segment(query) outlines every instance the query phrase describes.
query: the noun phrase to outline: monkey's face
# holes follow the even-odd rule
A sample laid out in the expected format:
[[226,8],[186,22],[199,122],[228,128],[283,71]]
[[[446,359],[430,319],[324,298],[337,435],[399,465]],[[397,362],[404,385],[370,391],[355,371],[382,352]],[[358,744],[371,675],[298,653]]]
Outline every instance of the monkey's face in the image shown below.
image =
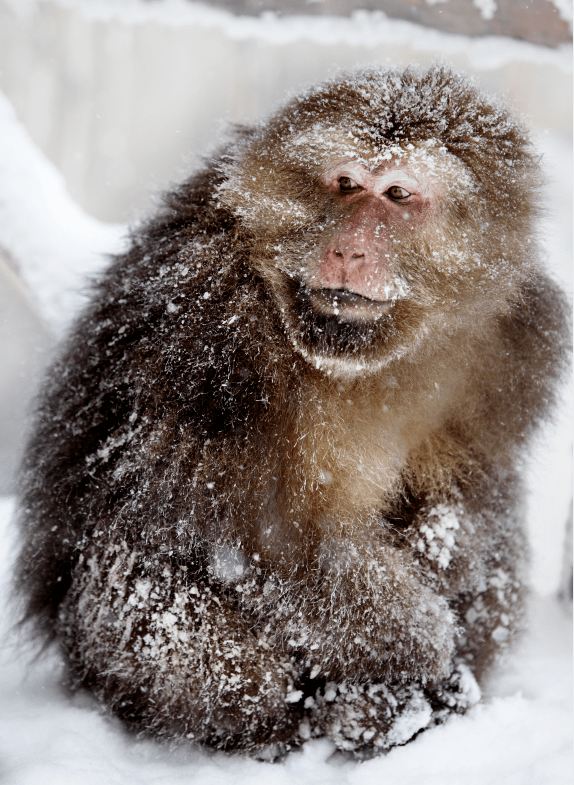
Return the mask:
[[305,276],[311,305],[316,312],[326,316],[336,316],[341,321],[360,323],[376,322],[389,315],[399,300],[408,298],[409,286],[401,274],[398,250],[401,238],[424,226],[431,218],[441,197],[439,182],[426,165],[416,161],[403,161],[396,157],[381,163],[355,159],[335,161],[322,176],[324,186],[345,213],[337,231],[329,239],[325,248],[310,261]]
[[[293,136],[271,155],[261,148],[239,169],[222,189],[223,198],[254,237],[252,263],[272,289],[288,336],[298,352],[318,368],[341,376],[378,370],[395,358],[414,352],[423,340],[455,331],[463,320],[486,319],[506,299],[513,276],[500,263],[496,269],[497,287],[492,286],[493,268],[480,226],[485,225],[489,207],[476,196],[477,185],[465,165],[433,139],[421,143],[376,148],[354,140],[351,144],[339,129],[322,129]],[[464,211],[464,227],[459,221]]]

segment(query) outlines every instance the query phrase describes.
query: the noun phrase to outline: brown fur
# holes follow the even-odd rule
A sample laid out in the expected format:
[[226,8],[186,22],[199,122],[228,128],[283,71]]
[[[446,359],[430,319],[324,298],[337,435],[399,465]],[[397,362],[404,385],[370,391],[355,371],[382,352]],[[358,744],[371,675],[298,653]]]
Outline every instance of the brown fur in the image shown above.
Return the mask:
[[[60,640],[74,686],[86,685],[109,707],[140,731],[274,757],[312,735],[328,734],[340,748],[363,754],[393,746],[474,701],[471,671],[479,680],[514,640],[522,619],[525,546],[516,463],[534,427],[547,413],[563,363],[566,334],[563,297],[538,267],[534,228],[541,177],[524,128],[503,108],[480,94],[466,79],[441,68],[425,71],[368,70],[327,83],[294,100],[262,126],[242,131],[214,163],[166,196],[165,210],[134,232],[131,250],[111,264],[46,381],[22,473],[21,516],[25,542],[19,564],[19,590],[27,599],[27,614],[44,634]],[[441,193],[424,223],[392,236],[392,273],[403,277],[411,291],[384,318],[363,324],[321,317],[310,307],[304,276],[333,240],[347,212],[321,185],[321,171],[347,152],[365,160],[380,153],[431,157]],[[394,720],[412,718],[406,736]]]

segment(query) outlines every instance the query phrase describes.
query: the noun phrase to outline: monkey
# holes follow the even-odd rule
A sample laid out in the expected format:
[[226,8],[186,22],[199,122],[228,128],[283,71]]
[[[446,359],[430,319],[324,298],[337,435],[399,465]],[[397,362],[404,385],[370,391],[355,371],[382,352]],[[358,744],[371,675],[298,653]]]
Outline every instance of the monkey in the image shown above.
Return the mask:
[[426,70],[371,67],[341,74],[302,93],[259,124],[235,127],[210,162],[168,193],[157,213],[133,229],[130,245],[93,284],[92,298],[68,335],[43,384],[20,475],[19,509],[22,543],[15,580],[25,619],[43,642],[58,642],[71,688],[90,690],[102,706],[138,734],[276,760],[311,738],[326,736],[343,752],[361,758],[383,752],[475,704],[491,668],[507,654],[523,627],[527,556],[519,465],[532,433],[550,412],[566,362],[568,341],[565,295],[544,271],[535,231],[543,194],[540,164],[524,126],[502,103],[483,94],[469,78],[441,65]]

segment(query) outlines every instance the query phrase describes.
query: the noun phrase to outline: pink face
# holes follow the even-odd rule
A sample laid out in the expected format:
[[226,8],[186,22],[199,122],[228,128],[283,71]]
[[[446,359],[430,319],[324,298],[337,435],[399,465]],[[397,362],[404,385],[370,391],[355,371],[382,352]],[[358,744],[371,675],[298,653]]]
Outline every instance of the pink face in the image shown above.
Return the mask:
[[308,280],[313,305],[324,314],[336,314],[343,318],[371,320],[388,311],[401,294],[400,285],[393,274],[394,238],[417,229],[427,220],[435,202],[439,197],[437,184],[428,168],[415,162],[397,161],[386,162],[372,170],[359,160],[338,162],[324,174],[324,183],[349,210],[349,214],[319,259]]

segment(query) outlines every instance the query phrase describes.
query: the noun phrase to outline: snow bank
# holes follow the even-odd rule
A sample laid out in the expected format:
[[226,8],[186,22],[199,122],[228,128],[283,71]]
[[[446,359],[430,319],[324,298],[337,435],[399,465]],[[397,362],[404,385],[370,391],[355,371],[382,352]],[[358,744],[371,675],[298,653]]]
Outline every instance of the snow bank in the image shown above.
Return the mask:
[[17,120],[13,108],[0,92],[0,235],[0,249],[6,251],[36,300],[41,314],[56,333],[62,332],[81,301],[79,293],[86,282],[87,277],[95,273],[105,261],[105,254],[121,250],[125,227],[102,223],[85,214],[76,204],[67,191],[63,177],[38,149],[21,123]]

